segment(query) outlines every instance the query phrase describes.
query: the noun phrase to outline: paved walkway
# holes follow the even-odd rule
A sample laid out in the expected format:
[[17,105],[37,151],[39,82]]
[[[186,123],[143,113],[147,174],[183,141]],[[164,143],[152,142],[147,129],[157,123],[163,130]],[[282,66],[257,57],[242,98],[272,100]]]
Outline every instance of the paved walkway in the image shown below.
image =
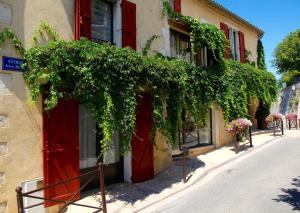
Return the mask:
[[[258,151],[245,154],[244,156],[222,167],[213,178],[205,178],[179,193],[164,200],[142,211],[144,213],[180,213],[184,212],[189,213],[284,213],[300,212],[300,157],[300,131],[292,135],[288,135],[274,143],[271,143]],[[209,181],[204,180],[209,179]]]
[[[108,212],[136,212],[141,210],[146,207],[158,202],[167,197],[179,192],[204,177],[212,171],[235,159],[242,157],[244,153],[249,153],[255,150],[262,148],[264,145],[282,137],[283,136],[278,135],[274,137],[272,133],[262,134],[253,136],[253,142],[254,148],[250,148],[248,144],[241,147],[241,151],[236,155],[234,150],[233,145],[229,145],[200,156],[189,158],[187,162],[188,182],[184,184],[181,179],[182,171],[182,160],[175,160],[173,165],[170,168],[159,174],[152,180],[137,184],[123,183],[117,184],[107,187],[107,204]],[[99,206],[99,202],[100,198],[96,191],[93,195],[91,191],[88,196],[77,203]],[[93,212],[93,211],[74,206],[70,206],[67,212],[72,213]],[[287,134],[292,134],[292,132],[297,130],[292,130],[284,132]]]

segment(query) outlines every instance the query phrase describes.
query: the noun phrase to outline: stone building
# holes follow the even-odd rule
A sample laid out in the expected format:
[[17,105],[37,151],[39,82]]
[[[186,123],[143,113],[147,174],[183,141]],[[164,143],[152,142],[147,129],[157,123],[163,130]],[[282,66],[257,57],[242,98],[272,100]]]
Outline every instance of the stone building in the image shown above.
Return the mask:
[[[61,102],[50,118],[44,118],[41,98],[36,104],[29,101],[29,91],[22,73],[17,68],[9,70],[8,58],[20,62],[21,57],[9,40],[1,45],[0,78],[0,212],[16,212],[15,188],[21,185],[24,191],[32,190],[41,186],[45,183],[52,183],[58,180],[89,171],[96,167],[99,148],[97,144],[97,137],[95,123],[83,107],[77,103]],[[182,49],[190,47],[189,38],[189,33],[183,25],[170,20],[162,14],[162,0],[45,0],[41,1],[31,0],[0,0],[0,33],[6,28],[11,28],[21,40],[25,48],[30,48],[33,44],[32,38],[35,30],[41,21],[45,21],[54,27],[63,39],[68,40],[86,37],[96,42],[109,42],[118,47],[128,46],[140,52],[149,38],[154,35],[158,35],[151,48],[152,53],[159,52],[167,56],[180,58],[202,66],[208,66],[210,58],[209,51],[205,48],[194,57],[189,51],[182,54]],[[158,134],[156,138],[156,147],[150,140],[145,144],[138,144],[133,137],[132,152],[122,158],[119,153],[117,132],[113,139],[114,143],[104,157],[105,169],[105,176],[107,184],[123,181],[130,181],[137,182],[149,179],[172,164],[172,156],[181,153],[180,149],[172,150],[167,144],[165,138]],[[196,18],[200,21],[212,24],[223,30],[230,42],[229,53],[233,59],[244,62],[247,50],[252,52],[248,59],[255,62],[257,57],[257,41],[264,35],[261,30],[222,6],[210,0],[169,0],[175,11]],[[193,130],[190,135],[187,142],[191,149],[189,154],[197,155],[217,148],[232,142],[232,137],[225,132],[223,115],[218,106],[214,106],[209,115],[208,122],[202,128]],[[137,129],[142,123],[150,121],[144,115],[151,114],[151,104],[146,94],[140,108],[142,112],[137,119]],[[43,207],[37,207],[27,212],[47,212]],[[255,103],[250,111],[253,116],[256,107]],[[81,183],[76,183],[72,187],[77,189]],[[26,198],[25,204],[32,202]],[[73,157],[62,157],[65,155],[70,156],[71,152]],[[70,142],[65,145],[63,139]],[[142,149],[146,154],[140,155]],[[62,195],[54,193],[53,197]],[[61,116],[66,116],[63,122]]]

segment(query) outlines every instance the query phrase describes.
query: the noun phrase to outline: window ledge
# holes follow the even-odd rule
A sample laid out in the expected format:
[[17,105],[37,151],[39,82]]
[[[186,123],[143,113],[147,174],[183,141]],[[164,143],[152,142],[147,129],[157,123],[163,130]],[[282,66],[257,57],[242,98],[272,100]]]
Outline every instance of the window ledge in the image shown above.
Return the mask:
[[189,153],[188,156],[191,157],[200,155],[205,154],[214,150],[215,148],[216,150],[216,146],[214,145],[208,145],[206,146],[198,147],[189,149]]

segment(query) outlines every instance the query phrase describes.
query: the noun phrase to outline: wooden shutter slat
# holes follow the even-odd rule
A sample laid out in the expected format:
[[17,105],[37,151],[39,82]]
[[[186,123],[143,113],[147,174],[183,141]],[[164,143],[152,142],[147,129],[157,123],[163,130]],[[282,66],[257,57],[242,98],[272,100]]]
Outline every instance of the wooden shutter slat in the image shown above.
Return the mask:
[[90,39],[91,39],[91,22],[92,18],[91,5],[91,0],[75,0],[75,38],[76,40],[82,38],[80,37],[84,37]]
[[229,42],[229,30],[227,25],[226,24],[221,22],[220,25],[220,29],[224,32],[225,36],[227,39],[227,41],[225,53],[225,57],[226,59],[230,59],[230,55]]
[[240,31],[239,32],[239,38],[240,54],[240,58],[242,63],[245,63],[246,61],[246,50],[245,46],[244,33]]
[[136,4],[133,3],[125,0],[123,0],[122,3],[122,47],[130,47],[135,50],[136,50],[136,36],[137,32],[136,27]]
[[[80,172],[79,163],[79,105],[78,101],[72,100],[59,100],[58,104],[49,114],[43,110],[43,142],[44,152],[43,156],[44,182],[45,186],[47,186],[74,177],[79,176]],[[67,201],[73,197],[73,201],[79,199],[79,194],[75,195],[80,189],[79,178],[66,183],[45,189],[44,192],[45,198],[50,198],[65,201]],[[49,207],[58,204],[50,201],[45,201],[45,207]]]
[[181,13],[181,0],[174,0],[174,12]]

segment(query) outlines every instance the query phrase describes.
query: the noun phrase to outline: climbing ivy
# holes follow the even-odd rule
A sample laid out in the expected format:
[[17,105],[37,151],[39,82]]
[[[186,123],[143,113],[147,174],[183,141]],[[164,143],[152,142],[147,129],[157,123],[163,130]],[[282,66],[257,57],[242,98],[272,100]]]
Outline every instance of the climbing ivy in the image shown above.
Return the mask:
[[11,40],[13,44],[15,49],[22,55],[23,55],[25,51],[22,44],[20,40],[11,29],[7,28],[5,28],[0,34],[0,48],[6,40]]
[[[153,107],[153,133],[159,128],[168,137],[170,145],[176,145],[178,138],[178,129],[181,123],[181,115],[183,111],[187,111],[193,116],[199,126],[214,102],[222,107],[226,121],[236,118],[248,116],[248,97],[257,97],[267,103],[273,101],[276,94],[276,80],[270,73],[261,71],[249,65],[244,65],[237,62],[229,62],[225,73],[220,72],[220,66],[208,68],[197,67],[185,61],[156,56],[144,56],[129,49],[122,49],[106,44],[98,44],[84,39],[77,41],[52,41],[48,45],[30,48],[25,54],[26,65],[30,71],[24,75],[30,87],[32,97],[35,101],[44,89],[46,84],[49,89],[49,94],[45,101],[46,109],[49,110],[53,109],[61,98],[76,98],[83,104],[95,119],[98,125],[103,131],[102,147],[104,151],[108,148],[111,140],[112,133],[117,130],[120,134],[120,146],[123,153],[129,150],[131,138],[135,128],[136,110],[137,103],[141,93],[146,89],[151,92]],[[165,104],[167,113],[165,114]]]
[[228,64],[229,69],[227,71],[222,77],[222,88],[219,89],[218,93],[220,98],[217,99],[217,103],[221,106],[224,112],[224,117],[227,121],[231,120],[235,118],[244,117],[248,117],[248,100],[251,98],[256,98],[262,101],[264,105],[269,105],[275,100],[277,92],[276,80],[273,74],[263,70],[256,68],[250,64],[242,64],[238,62],[234,61],[229,61]]
[[198,50],[205,47],[212,51],[214,58],[221,63],[225,62],[224,61],[224,57],[226,44],[226,38],[223,32],[215,26],[211,24],[206,23],[202,23],[197,19],[189,16],[185,16],[179,13],[174,12],[168,0],[163,0],[163,13],[167,16],[174,21],[182,23],[189,27],[190,31],[190,38],[192,50],[194,53]]
[[48,23],[44,21],[42,21],[39,25],[34,32],[32,40],[33,40],[34,45],[38,45],[38,44],[42,43],[42,38],[44,38],[48,37],[48,39],[53,41],[57,41],[61,38],[60,37],[56,30]]
[[150,37],[151,38],[147,40],[145,46],[142,50],[142,54],[144,55],[148,55],[149,49],[150,51],[151,46],[155,40],[159,38],[161,36],[157,35],[153,35]]
[[[210,25],[196,23],[196,20],[182,16],[181,20],[189,21],[194,37],[192,41],[194,51],[205,46],[211,50],[218,63],[209,68],[199,67],[185,61],[157,55],[151,56],[142,55],[130,49],[124,48],[117,48],[108,44],[100,44],[84,39],[77,41],[66,41],[60,40],[58,34],[53,33],[54,29],[45,24],[35,32],[35,41],[39,41],[39,36],[43,36],[44,30],[53,40],[43,45],[36,45],[24,52],[25,61],[24,66],[28,71],[24,75],[30,89],[32,99],[37,100],[41,93],[46,91],[47,95],[44,101],[45,110],[50,111],[58,104],[59,99],[65,99],[74,98],[80,101],[94,118],[97,124],[104,134],[101,143],[103,153],[109,148],[113,132],[117,130],[120,134],[120,148],[122,153],[126,153],[130,148],[131,137],[135,133],[136,109],[141,94],[146,90],[151,93],[153,108],[153,135],[159,129],[168,137],[170,145],[175,146],[178,141],[178,129],[181,125],[182,111],[189,112],[195,119],[197,125],[201,125],[212,105],[216,103],[222,107],[226,122],[239,117],[246,117],[248,113],[248,101],[250,97],[258,98],[267,104],[272,102],[276,96],[276,81],[273,75],[267,72],[259,70],[249,65],[231,61],[227,63],[224,59],[225,38],[222,32]],[[12,33],[6,33],[5,38],[12,38],[17,47],[21,47],[20,43]],[[149,45],[146,45],[144,53],[150,48],[153,38]],[[0,37],[0,46],[4,37]],[[170,12],[169,15],[173,16],[175,14]]]

